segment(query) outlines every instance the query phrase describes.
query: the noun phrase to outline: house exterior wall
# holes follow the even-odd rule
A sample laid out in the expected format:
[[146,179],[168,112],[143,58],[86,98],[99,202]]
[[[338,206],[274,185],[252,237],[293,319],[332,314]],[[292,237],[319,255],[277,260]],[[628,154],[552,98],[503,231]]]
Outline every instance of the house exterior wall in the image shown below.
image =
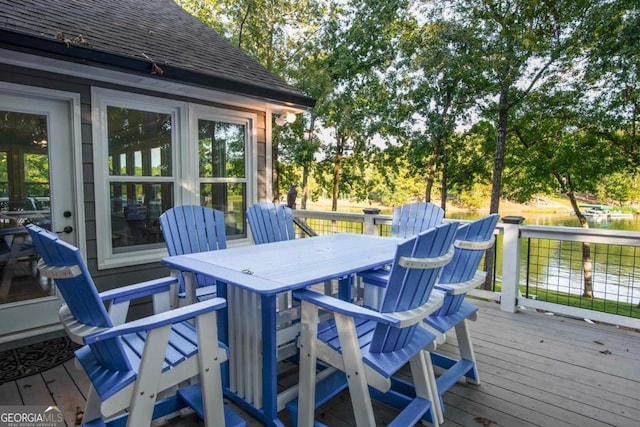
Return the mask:
[[81,102],[81,113],[82,189],[84,193],[84,222],[86,241],[86,261],[97,287],[101,291],[111,288],[167,275],[169,271],[158,263],[145,264],[98,270],[97,258],[96,221],[100,220],[96,214],[96,198],[94,192],[93,136],[92,121],[91,88],[97,87],[193,103],[226,109],[230,109],[250,112],[257,115],[257,174],[254,183],[258,200],[266,200],[268,193],[270,176],[267,172],[268,168],[267,143],[267,125],[265,112],[213,102],[127,86],[82,78],[0,63],[0,81],[35,87],[65,91],[79,94]]

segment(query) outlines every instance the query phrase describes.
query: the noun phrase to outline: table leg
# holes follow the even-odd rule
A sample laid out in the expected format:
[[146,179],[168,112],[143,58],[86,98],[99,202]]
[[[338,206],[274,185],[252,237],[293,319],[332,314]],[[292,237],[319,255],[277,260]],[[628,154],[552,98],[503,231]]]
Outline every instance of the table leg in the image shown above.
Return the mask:
[[344,301],[352,301],[352,294],[351,296],[353,281],[353,277],[354,276],[350,275],[339,279],[338,298]]
[[277,406],[278,404],[277,397],[278,393],[277,386],[277,324],[276,297],[272,295],[263,295],[261,304],[263,355],[262,361],[263,383],[263,410],[267,418],[279,423],[277,415],[278,410]]
[[263,296],[228,284],[227,290],[228,306],[228,332],[230,356],[229,365],[229,382],[224,394],[242,408],[269,426],[284,427],[283,423],[278,418],[277,371],[277,329],[276,296]]

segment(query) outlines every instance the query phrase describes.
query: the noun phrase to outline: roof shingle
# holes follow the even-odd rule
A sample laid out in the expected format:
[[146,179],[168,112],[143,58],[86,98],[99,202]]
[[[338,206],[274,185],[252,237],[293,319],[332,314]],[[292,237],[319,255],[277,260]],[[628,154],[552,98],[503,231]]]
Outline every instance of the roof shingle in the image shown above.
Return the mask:
[[[287,102],[287,97],[295,99],[294,103],[311,107],[314,101],[269,71],[171,0],[0,0],[0,47],[8,38],[2,41],[8,33],[3,30],[40,38],[46,40],[56,40],[56,36],[61,33],[69,41],[80,37],[89,45],[70,43],[68,50],[75,49],[76,56],[84,48],[113,55],[114,64],[101,64],[117,66],[117,55],[153,63],[159,66],[186,72],[177,74],[188,83],[206,85],[223,90],[225,81],[237,90],[249,91],[248,95],[263,96]],[[189,81],[189,76],[196,76],[193,81]]]

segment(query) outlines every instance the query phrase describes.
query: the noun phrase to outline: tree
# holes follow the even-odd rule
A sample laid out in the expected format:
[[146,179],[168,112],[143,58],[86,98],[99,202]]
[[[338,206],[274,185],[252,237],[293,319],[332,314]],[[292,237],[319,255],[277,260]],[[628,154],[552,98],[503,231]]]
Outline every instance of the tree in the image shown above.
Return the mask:
[[391,100],[382,79],[395,57],[394,45],[401,20],[409,2],[405,0],[386,1],[368,0],[354,5],[333,3],[328,13],[329,18],[315,48],[314,61],[308,64],[319,90],[309,91],[318,97],[318,102],[313,112],[317,125],[326,130],[325,144],[322,148],[323,157],[318,164],[316,180],[332,195],[332,210],[337,210],[337,202],[340,194],[351,194],[360,199],[365,198],[370,190],[363,186],[366,161],[371,150],[374,137],[380,134],[379,118],[387,113]]
[[[528,201],[533,194],[543,192],[550,193],[555,189],[567,197],[582,227],[589,228],[589,223],[580,208],[577,198],[577,193],[595,192],[600,182],[622,166],[624,160],[610,144],[577,126],[580,122],[579,110],[574,106],[576,95],[573,91],[555,91],[550,86],[545,93],[539,92],[530,96],[520,107],[513,121],[513,147],[509,161],[514,167],[505,171],[505,187],[509,196],[518,201]],[[582,258],[584,275],[583,296],[589,298],[593,296],[591,256],[590,243],[584,242],[582,246]]]
[[425,183],[424,197],[426,201],[431,202],[433,188],[439,177],[441,207],[446,210],[447,191],[450,187],[448,180],[449,167],[447,167],[452,141],[457,126],[461,125],[464,115],[480,92],[476,80],[472,55],[477,49],[473,44],[477,40],[467,34],[469,29],[446,17],[441,7],[430,3],[420,14],[423,18],[420,25],[415,18],[408,21],[400,36],[401,56],[396,66],[395,72],[388,75],[388,85],[393,88],[397,100],[392,122],[387,125],[389,130],[396,133],[399,140],[408,146],[411,171],[424,177]]
[[586,57],[585,66],[578,78],[585,88],[582,99],[584,126],[588,131],[606,140],[628,157],[628,168],[634,173],[640,161],[640,50],[640,6],[636,1],[620,0],[614,2],[602,1],[590,10],[589,18],[582,34],[582,51]]

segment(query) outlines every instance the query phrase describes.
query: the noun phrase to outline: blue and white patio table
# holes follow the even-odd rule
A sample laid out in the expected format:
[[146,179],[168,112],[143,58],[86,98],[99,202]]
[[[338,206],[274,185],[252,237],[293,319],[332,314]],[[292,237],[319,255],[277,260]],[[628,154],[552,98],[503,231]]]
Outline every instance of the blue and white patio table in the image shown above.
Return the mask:
[[[282,426],[282,422],[278,419],[278,411],[284,409],[285,404],[297,396],[297,385],[278,394],[277,387],[278,340],[276,298],[278,294],[335,279],[340,279],[340,295],[342,299],[350,295],[350,281],[353,274],[390,263],[399,240],[393,238],[344,233],[300,239],[164,258],[161,262],[170,268],[185,272],[205,274],[229,285],[226,291],[219,295],[228,298],[228,318],[226,323],[228,327],[227,337],[230,353],[228,383],[224,393],[244,409],[253,414],[267,425]],[[222,341],[226,336],[222,330],[219,335]],[[192,275],[188,274],[184,279],[192,281]]]

